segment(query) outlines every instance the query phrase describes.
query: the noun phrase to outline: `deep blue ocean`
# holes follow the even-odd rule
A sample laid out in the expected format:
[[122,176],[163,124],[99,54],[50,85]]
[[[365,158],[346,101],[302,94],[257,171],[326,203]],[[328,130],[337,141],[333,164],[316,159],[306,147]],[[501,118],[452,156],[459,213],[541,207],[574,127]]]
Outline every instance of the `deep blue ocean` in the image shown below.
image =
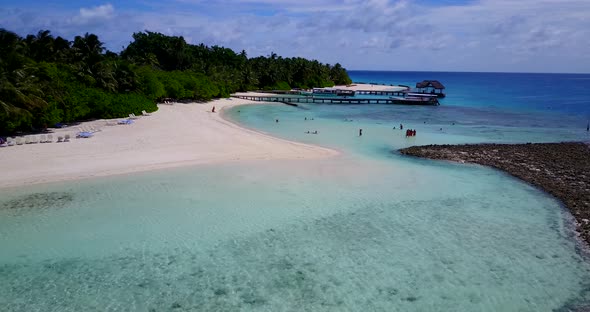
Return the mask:
[[440,126],[446,131],[453,131],[448,125],[459,124],[466,126],[455,130],[453,134],[468,135],[473,131],[482,131],[476,136],[487,138],[483,141],[509,141],[513,142],[528,141],[544,142],[590,140],[586,129],[590,120],[590,74],[496,73],[457,72],[383,71],[348,71],[349,75],[354,83],[366,83],[415,86],[417,82],[424,80],[439,80],[445,87],[446,98],[440,100],[441,105],[435,108],[388,106],[383,106],[359,110],[358,117],[383,121],[398,120],[405,123],[432,125],[432,130]]
[[497,111],[526,113],[531,111],[574,116],[578,117],[569,122],[580,122],[580,127],[585,126],[590,118],[590,74],[551,74],[529,73],[489,73],[467,72],[425,72],[369,71],[348,71],[353,82],[366,82],[371,83],[404,85],[415,87],[416,82],[424,80],[438,80],[445,85],[447,97],[441,101],[441,105],[477,109],[482,110],[486,113],[492,113]]
[[348,71],[349,75],[354,82],[404,85],[415,87],[416,82],[424,80],[438,80],[445,85],[447,97],[441,103],[446,106],[455,106],[488,109],[498,109],[516,111],[522,111],[533,110],[547,112],[577,115],[586,119],[590,118],[590,74],[551,74],[529,73],[489,73],[467,72],[425,72],[369,71]]

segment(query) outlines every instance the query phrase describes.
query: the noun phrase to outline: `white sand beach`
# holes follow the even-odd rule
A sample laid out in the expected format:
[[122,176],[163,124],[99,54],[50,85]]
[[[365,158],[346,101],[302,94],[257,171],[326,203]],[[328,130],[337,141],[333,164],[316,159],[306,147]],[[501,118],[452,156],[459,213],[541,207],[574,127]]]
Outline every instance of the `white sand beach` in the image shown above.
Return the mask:
[[[57,129],[53,132],[54,143],[44,143],[20,145],[0,148],[0,187],[6,187],[128,173],[156,169],[196,164],[211,164],[230,161],[265,159],[308,159],[326,157],[337,155],[337,151],[280,139],[238,126],[222,118],[222,109],[237,105],[255,103],[238,99],[221,99],[206,103],[159,105],[159,110],[149,116],[139,117],[133,124],[106,126],[107,120],[100,120],[81,124],[80,127],[92,125],[100,130],[91,138],[75,139],[76,127]],[[55,143],[57,136],[69,133],[74,138],[65,143]],[[211,112],[212,106],[216,106],[216,113]]]

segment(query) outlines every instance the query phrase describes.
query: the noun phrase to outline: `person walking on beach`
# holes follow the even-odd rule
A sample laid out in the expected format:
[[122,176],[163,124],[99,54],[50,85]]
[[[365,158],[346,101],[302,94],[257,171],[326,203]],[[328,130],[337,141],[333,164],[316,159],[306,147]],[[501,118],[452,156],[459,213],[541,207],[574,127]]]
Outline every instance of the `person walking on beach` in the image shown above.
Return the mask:
[[359,136],[362,136],[362,129],[363,128],[359,129]]
[[215,106],[213,106],[212,111],[212,113],[215,113]]

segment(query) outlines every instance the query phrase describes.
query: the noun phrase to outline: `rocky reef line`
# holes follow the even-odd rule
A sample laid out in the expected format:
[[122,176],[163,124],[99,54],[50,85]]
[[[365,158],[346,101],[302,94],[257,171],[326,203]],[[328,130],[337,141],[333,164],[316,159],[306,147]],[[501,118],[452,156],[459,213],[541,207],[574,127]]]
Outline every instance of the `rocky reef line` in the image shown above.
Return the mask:
[[578,234],[590,246],[590,145],[583,143],[528,143],[526,144],[484,144],[462,145],[437,145],[415,146],[399,150],[401,154],[431,159],[446,160],[464,163],[473,163],[493,167],[504,171],[541,189],[562,201],[576,219]]

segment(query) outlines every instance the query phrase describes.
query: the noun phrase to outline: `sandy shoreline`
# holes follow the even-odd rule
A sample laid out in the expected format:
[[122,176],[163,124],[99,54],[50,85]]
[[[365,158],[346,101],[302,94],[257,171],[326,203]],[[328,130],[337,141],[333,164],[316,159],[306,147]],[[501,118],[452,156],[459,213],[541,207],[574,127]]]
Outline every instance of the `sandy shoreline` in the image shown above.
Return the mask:
[[402,154],[426,158],[475,163],[496,168],[504,171],[541,189],[559,199],[575,218],[577,222],[577,230],[581,238],[590,246],[590,146],[584,143],[538,143],[534,144],[484,144],[462,145],[437,145],[415,146],[399,150]]
[[[67,133],[74,137],[78,127],[88,127],[101,128],[91,139],[73,139],[67,143],[38,143],[0,148],[0,188],[12,187],[33,184],[81,179],[198,164],[210,164],[242,160],[271,159],[310,159],[334,156],[339,152],[330,149],[284,140],[241,127],[223,118],[221,111],[233,106],[257,103],[238,99],[221,99],[206,103],[176,104],[171,105],[161,104],[158,111],[149,116],[139,117],[132,125],[119,125],[107,126],[107,120],[99,120],[81,124],[71,128],[55,129],[54,140],[60,135]],[[212,106],[216,107],[216,113],[211,112]]]

